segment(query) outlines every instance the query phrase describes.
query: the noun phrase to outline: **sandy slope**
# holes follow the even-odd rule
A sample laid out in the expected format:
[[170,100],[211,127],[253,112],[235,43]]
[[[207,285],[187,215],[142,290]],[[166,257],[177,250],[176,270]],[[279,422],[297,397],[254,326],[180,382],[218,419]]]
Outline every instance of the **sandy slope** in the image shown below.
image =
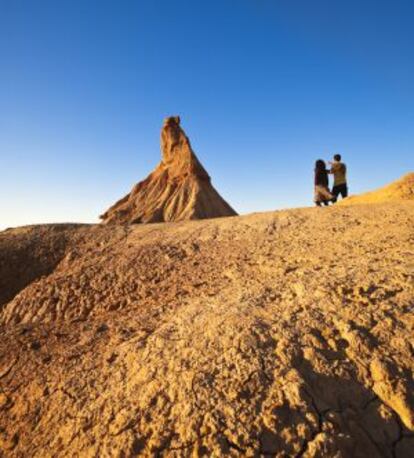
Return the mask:
[[372,191],[357,195],[353,195],[345,199],[338,202],[339,205],[385,203],[385,202],[414,201],[414,172],[410,172],[399,179],[381,188]]
[[[160,456],[284,456],[409,457],[414,449],[413,352],[414,348],[414,203],[293,210],[222,219],[147,226],[42,226],[0,232],[0,278],[20,278],[25,265],[25,279],[1,283],[3,304],[0,314],[0,449],[4,456],[62,456],[127,457],[139,454]],[[33,262],[33,248],[41,255],[42,262]]]

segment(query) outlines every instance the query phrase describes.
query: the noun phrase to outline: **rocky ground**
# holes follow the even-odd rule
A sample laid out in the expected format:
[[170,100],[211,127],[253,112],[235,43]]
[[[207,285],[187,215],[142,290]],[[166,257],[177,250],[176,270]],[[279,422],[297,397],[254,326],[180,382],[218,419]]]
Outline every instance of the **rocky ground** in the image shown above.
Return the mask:
[[8,230],[0,234],[0,455],[14,457],[85,457],[177,456],[410,457],[414,452],[414,202],[293,210],[212,220],[140,226],[51,225]]

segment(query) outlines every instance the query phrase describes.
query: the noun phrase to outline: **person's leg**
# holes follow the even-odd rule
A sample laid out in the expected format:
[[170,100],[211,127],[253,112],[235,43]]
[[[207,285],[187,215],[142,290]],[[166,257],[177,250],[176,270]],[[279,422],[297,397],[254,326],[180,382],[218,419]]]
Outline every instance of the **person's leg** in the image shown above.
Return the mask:
[[332,203],[335,203],[336,202],[340,191],[338,186],[333,186],[332,190],[333,200],[332,198]]
[[321,202],[319,201],[317,201],[315,202],[316,206],[321,207]]
[[324,199],[323,203],[325,206],[329,206],[329,201],[325,200]]
[[342,184],[337,186],[336,187],[336,192],[337,198],[340,194],[342,198],[346,198],[347,196],[347,186],[346,184]]

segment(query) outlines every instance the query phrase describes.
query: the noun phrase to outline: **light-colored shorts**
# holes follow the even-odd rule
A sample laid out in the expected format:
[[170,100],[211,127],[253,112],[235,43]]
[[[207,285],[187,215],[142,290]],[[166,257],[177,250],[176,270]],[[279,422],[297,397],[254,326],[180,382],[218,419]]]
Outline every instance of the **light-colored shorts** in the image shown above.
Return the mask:
[[314,192],[314,202],[320,202],[332,200],[334,196],[330,193],[330,192],[328,188],[320,185],[315,185]]

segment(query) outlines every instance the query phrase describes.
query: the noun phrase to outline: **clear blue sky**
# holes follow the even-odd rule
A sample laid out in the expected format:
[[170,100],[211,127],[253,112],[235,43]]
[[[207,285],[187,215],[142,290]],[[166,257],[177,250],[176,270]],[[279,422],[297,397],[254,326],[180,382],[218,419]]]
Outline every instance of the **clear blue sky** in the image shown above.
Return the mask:
[[0,228],[31,223],[70,221],[96,222],[98,215],[152,170],[160,160],[159,133],[164,116],[179,114],[196,153],[209,172],[218,191],[241,213],[312,204],[312,171],[315,158],[329,159],[334,152],[341,152],[348,165],[351,192],[356,193],[378,187],[414,168],[414,3],[410,0],[325,0],[185,0],[69,0],[0,0]]

